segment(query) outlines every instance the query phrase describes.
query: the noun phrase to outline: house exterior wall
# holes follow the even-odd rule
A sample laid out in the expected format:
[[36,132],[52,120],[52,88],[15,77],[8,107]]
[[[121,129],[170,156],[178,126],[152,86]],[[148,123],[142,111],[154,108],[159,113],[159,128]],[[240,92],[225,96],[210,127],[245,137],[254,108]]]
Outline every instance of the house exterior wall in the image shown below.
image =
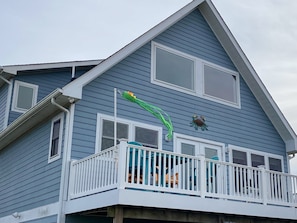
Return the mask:
[[[32,84],[38,85],[38,91],[37,102],[41,100],[46,96],[56,89],[64,86],[72,80],[72,67],[68,67],[66,68],[62,68],[37,70],[19,71],[17,76],[15,76],[14,81],[18,80],[19,81],[26,82]],[[79,66],[75,68],[75,78],[77,78],[92,68],[94,66]],[[10,110],[9,117],[9,124],[19,117],[22,113]],[[13,97],[13,94],[10,96]],[[14,88],[14,83],[13,86]]]
[[41,206],[47,205],[58,201],[59,197],[59,193],[61,172],[61,159],[48,163],[48,159],[51,125],[51,120],[50,120],[41,124],[30,131],[24,136],[15,140],[16,141],[6,148],[0,151],[0,190],[0,217],[8,216],[15,212],[20,212],[32,209]]
[[[285,156],[285,146],[283,141],[242,78],[240,78],[240,86],[241,108],[236,108],[159,86],[151,83],[151,43],[147,43],[112,68],[83,88],[83,99],[77,103],[74,121],[74,128],[72,158],[77,159],[94,153],[96,141],[96,117],[97,113],[113,115],[113,93],[114,87],[120,90],[130,90],[139,98],[160,107],[171,116],[175,132],[187,135],[225,143],[269,153]],[[156,37],[153,41],[235,71],[236,69],[201,14],[196,10]],[[158,126],[162,126],[161,122],[146,111],[118,96],[117,115],[122,118]],[[195,131],[189,124],[194,113],[206,116],[209,131]],[[163,150],[173,150],[173,141],[165,142],[164,137],[168,130],[163,128]]]

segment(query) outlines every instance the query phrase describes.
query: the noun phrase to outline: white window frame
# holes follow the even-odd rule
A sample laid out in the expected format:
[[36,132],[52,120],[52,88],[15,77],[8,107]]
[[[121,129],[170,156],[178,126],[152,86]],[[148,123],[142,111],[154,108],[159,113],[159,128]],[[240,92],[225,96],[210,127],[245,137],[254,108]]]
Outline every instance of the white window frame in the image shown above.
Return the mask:
[[[158,132],[158,150],[162,150],[162,127],[160,127],[143,123],[129,120],[130,119],[125,119],[117,117],[116,121],[120,123],[127,124],[128,126],[128,141],[135,141],[134,136],[135,138],[135,127],[139,127],[153,130]],[[101,152],[102,135],[103,120],[106,120],[114,122],[114,117],[112,116],[107,115],[98,113],[97,116],[96,138],[95,153]]]
[[246,148],[233,145],[230,145],[228,146],[229,150],[229,159],[230,163],[233,163],[233,155],[232,150],[236,150],[238,151],[245,152],[247,155],[247,166],[251,167],[252,165],[251,158],[251,154],[260,155],[260,156],[264,156],[265,168],[267,170],[269,170],[269,158],[273,158],[281,160],[281,164],[282,172],[285,172],[284,167],[284,158],[283,156],[269,153],[256,150]]
[[[151,44],[151,83],[154,84],[192,95],[219,103],[241,109],[240,92],[240,76],[238,72],[228,69],[210,62],[201,59],[179,51],[163,45],[152,41]],[[188,59],[194,61],[194,90],[187,89],[180,86],[156,79],[156,49],[158,48],[164,50],[177,55]],[[210,95],[204,94],[204,66],[206,65],[224,72],[224,73],[229,74],[236,77],[236,99],[237,99],[236,103],[219,98]]]
[[169,88],[186,93],[195,95],[197,90],[197,87],[194,83],[193,90],[189,89],[170,83],[160,80],[159,81],[156,77],[156,49],[158,48],[168,52],[187,59],[193,61],[194,65],[194,75],[193,79],[195,84],[197,81],[196,79],[197,75],[197,63],[195,62],[195,58],[191,56],[176,50],[154,42],[152,42],[152,58],[151,56],[152,62],[151,60],[152,67],[151,71],[152,73],[151,78],[151,82],[159,85],[165,87]]
[[230,101],[224,100],[224,99],[209,95],[205,93],[205,86],[204,79],[205,75],[203,67],[202,70],[202,83],[202,97],[207,99],[213,101],[227,105],[234,106],[240,108],[240,91],[239,74],[236,72],[214,64],[212,63],[206,62],[202,62],[202,67],[207,66],[221,71],[227,74],[228,75],[234,76],[236,77],[236,81],[235,85],[236,85],[235,93],[236,99],[237,99],[235,103]]
[[[54,161],[59,159],[61,156],[62,139],[63,135],[64,123],[64,116],[65,115],[61,114],[54,117],[51,122],[51,128],[49,144],[48,161],[48,163],[50,163]],[[51,155],[52,146],[53,132],[54,123],[60,119],[59,139],[58,146],[58,151],[56,155],[52,156]]]
[[14,83],[13,97],[12,104],[12,111],[23,113],[30,109],[26,109],[17,107],[18,98],[19,94],[19,87],[22,86],[26,87],[31,88],[33,89],[32,104],[31,108],[32,107],[37,103],[38,85],[28,83],[16,80]]
[[[218,155],[220,160],[225,161],[225,157],[222,155],[225,154],[225,144],[223,143],[218,142],[201,138],[197,137],[195,137],[178,133],[174,133],[173,139],[174,145],[174,152],[181,154],[181,148],[178,146],[179,142],[179,141],[183,141],[187,142],[187,141],[191,142],[195,142],[201,144],[202,146],[207,145],[221,148],[222,149],[218,150]],[[198,155],[205,155],[203,154],[195,154]]]

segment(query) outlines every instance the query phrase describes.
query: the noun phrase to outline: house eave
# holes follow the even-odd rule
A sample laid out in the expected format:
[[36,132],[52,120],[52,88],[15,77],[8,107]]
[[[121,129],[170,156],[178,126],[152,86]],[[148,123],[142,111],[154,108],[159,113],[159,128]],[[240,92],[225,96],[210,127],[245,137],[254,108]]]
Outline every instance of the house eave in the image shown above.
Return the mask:
[[0,132],[0,150],[5,148],[16,139],[20,137],[38,124],[62,111],[57,106],[51,103],[52,98],[54,98],[56,102],[60,105],[64,107],[69,107],[71,103],[73,103],[76,99],[71,98],[71,101],[68,96],[64,96],[61,89],[57,89],[54,91],[38,103],[33,107],[23,114],[9,125],[7,128]]
[[297,138],[296,134],[286,119],[268,91],[254,69],[234,37],[223,20],[213,4],[210,0],[207,0],[198,6],[202,14],[206,19],[211,28],[227,53],[244,80],[258,101],[264,111],[285,143],[286,145],[286,152],[290,154],[297,153]]
[[0,71],[0,87],[4,85],[5,84],[6,84],[10,83],[10,79],[14,77],[16,75],[13,73],[7,72],[7,71],[3,69],[1,73]]
[[18,71],[38,70],[44,69],[63,68],[67,67],[86,66],[95,66],[102,62],[102,60],[86,60],[82,61],[74,61],[60,62],[44,63],[30,64],[10,65],[3,66],[4,72],[5,70],[16,75]]

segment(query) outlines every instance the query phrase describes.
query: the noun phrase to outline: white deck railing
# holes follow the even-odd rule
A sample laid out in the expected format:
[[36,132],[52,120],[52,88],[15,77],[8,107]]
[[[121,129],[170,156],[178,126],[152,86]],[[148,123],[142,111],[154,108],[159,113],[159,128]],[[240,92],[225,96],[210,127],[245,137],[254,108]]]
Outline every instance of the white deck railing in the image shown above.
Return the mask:
[[138,189],[179,194],[213,198],[221,198],[233,200],[244,201],[266,204],[270,204],[297,207],[297,176],[279,172],[265,170],[264,168],[257,168],[234,164],[211,159],[207,159],[202,156],[197,157],[152,149],[129,144],[121,141],[120,145],[71,163],[70,173],[69,194],[70,199],[76,198],[117,188],[128,189]]

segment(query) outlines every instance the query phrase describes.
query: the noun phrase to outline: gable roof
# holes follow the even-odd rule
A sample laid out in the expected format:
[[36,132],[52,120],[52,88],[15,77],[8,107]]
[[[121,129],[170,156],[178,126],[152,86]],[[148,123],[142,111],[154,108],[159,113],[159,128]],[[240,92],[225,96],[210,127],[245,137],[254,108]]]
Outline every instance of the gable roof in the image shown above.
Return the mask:
[[77,79],[63,87],[63,94],[77,98],[82,98],[82,88],[96,78],[113,66],[161,33],[174,24],[196,9],[199,9],[228,55],[254,95],[263,109],[286,144],[286,149],[288,153],[293,153],[297,152],[297,136],[262,82],[254,69],[230,31],[213,4],[210,0],[193,0],[193,1],[163,21],[156,26],[121,49],[92,69]]

